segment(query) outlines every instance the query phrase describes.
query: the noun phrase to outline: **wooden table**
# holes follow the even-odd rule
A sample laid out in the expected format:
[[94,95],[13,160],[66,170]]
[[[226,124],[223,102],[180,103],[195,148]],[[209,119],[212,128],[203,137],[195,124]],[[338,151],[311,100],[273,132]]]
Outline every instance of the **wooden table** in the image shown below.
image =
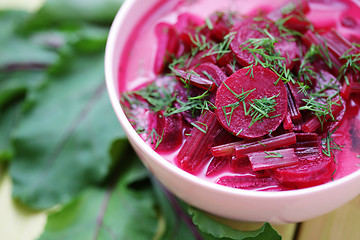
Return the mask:
[[[360,240],[360,195],[347,204],[327,214],[308,221],[295,224],[273,225],[273,226],[285,240],[290,240],[294,239],[299,240]],[[11,198],[11,180],[5,175],[0,178],[0,210],[1,216],[6,216],[6,219],[0,217],[0,239],[25,240],[32,240],[41,234],[46,223],[46,213],[42,212],[32,212],[27,210],[13,202]],[[0,8],[18,8],[30,10],[36,10],[42,4],[44,0],[0,0]],[[245,230],[252,230],[258,228],[262,224],[232,222],[226,221],[228,225],[236,229]],[[20,227],[24,231],[15,231]]]
[[[360,240],[360,195],[347,204],[329,213],[305,222],[291,224],[277,225],[271,225],[277,230],[284,240]],[[234,222],[222,219],[217,219],[221,222],[223,222],[232,227],[241,230],[253,230],[259,228],[261,224]]]

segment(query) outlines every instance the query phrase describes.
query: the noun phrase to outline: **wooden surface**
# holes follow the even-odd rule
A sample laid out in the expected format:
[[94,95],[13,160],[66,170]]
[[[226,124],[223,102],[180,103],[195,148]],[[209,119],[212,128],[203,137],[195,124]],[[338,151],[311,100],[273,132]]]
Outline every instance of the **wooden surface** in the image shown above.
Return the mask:
[[[272,225],[282,237],[283,240],[360,240],[360,195],[345,205],[329,213],[305,222],[291,224],[277,225]],[[242,223],[221,219],[215,219],[235,229],[244,230],[253,230],[258,228],[263,224],[259,223]]]
[[[327,214],[311,220],[296,224],[272,225],[277,230],[284,240],[360,240],[360,196],[359,196],[347,204]],[[0,226],[0,239],[23,240],[33,240],[41,233],[46,223],[46,212],[30,212],[11,199],[11,181],[0,168]],[[44,0],[0,0],[0,8],[12,8],[23,9],[32,11],[37,9],[41,5]],[[231,222],[227,222],[228,225],[234,228],[242,230],[250,230],[258,228],[261,224]],[[18,231],[20,225],[22,231]]]

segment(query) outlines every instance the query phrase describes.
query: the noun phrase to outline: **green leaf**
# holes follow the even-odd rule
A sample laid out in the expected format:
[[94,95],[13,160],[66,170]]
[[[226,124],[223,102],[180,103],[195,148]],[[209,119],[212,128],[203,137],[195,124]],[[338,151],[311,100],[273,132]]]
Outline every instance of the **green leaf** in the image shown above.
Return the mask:
[[71,0],[47,0],[43,6],[32,19],[28,25],[32,28],[42,28],[50,26],[55,23],[64,22],[78,22],[85,21],[89,22],[102,24],[106,24],[110,25],[112,21],[124,0],[79,0],[75,1]]
[[110,148],[114,141],[125,136],[115,116],[107,95],[103,72],[103,51],[86,55],[74,52],[63,59],[63,63],[58,66],[62,71],[53,70],[46,85],[32,97],[30,106],[14,134],[13,142],[16,155],[10,166],[10,172],[14,185],[13,195],[32,208],[41,209],[51,207],[57,204],[68,202],[82,190],[101,181],[107,174],[111,163]]
[[17,100],[22,99],[30,92],[34,91],[41,86],[46,82],[46,71],[41,70],[31,71],[24,71],[4,72],[0,72],[0,109],[4,108],[9,104],[11,108],[12,102]]
[[225,240],[248,240],[252,239],[261,240],[272,240],[281,239],[281,236],[269,225],[271,224],[265,223],[260,229],[253,231],[242,231],[236,230],[218,222],[208,216],[204,213],[191,207],[190,206],[189,212],[193,217],[193,221],[199,228],[204,234],[204,237],[208,240],[220,239]]
[[10,10],[0,10],[0,20],[1,24],[0,33],[1,31],[0,38],[0,43],[4,44],[3,43],[13,37],[16,32],[17,28],[21,25],[28,19],[30,15],[29,13],[24,11]]
[[157,215],[155,198],[151,189],[147,171],[145,169],[136,158],[133,157],[123,158],[121,165],[121,170],[118,171],[120,177],[117,182],[116,186],[111,185],[106,188],[92,188],[86,191],[75,200],[66,206],[60,211],[50,215],[44,232],[39,240],[52,240],[54,239],[71,240],[75,239],[80,240],[96,239],[100,240],[115,239],[128,239],[145,240],[154,239],[159,224]]
[[28,14],[23,12],[17,11],[0,11],[0,21],[2,24],[0,30],[0,57],[0,71],[6,70],[9,68],[13,69],[15,67],[21,65],[23,68],[23,65],[35,64],[40,65],[49,65],[53,63],[57,60],[57,55],[54,51],[43,45],[38,43],[36,39],[31,36],[23,36],[20,32],[20,28],[24,23],[28,16]]
[[192,221],[186,210],[189,206],[178,199],[159,184],[157,180],[152,179],[153,185],[153,190],[156,196],[157,201],[160,208],[159,214],[159,218],[164,220],[163,229],[158,232],[158,238],[155,240],[169,240],[167,239],[176,240],[193,240],[198,239],[197,236],[200,236],[196,227],[192,222]]
[[12,159],[14,154],[12,146],[10,141],[11,135],[15,127],[19,121],[20,120],[21,110],[21,105],[18,103],[14,103],[12,106],[5,109],[0,109],[0,162],[3,161],[8,161]]

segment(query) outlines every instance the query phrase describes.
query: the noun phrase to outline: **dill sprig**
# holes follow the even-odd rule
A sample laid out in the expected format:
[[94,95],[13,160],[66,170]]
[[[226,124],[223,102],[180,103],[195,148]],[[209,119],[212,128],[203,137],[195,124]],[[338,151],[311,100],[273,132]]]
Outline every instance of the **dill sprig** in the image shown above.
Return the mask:
[[276,101],[276,97],[279,95],[275,95],[269,98],[265,96],[259,99],[253,99],[247,103],[251,106],[250,107],[247,111],[245,101],[243,105],[244,106],[245,116],[249,115],[253,118],[249,126],[249,128],[255,123],[262,120],[264,118],[274,118],[279,116],[280,115],[270,116],[269,114],[276,111],[275,106],[277,105]]
[[302,77],[304,79],[305,83],[312,84],[312,79],[317,77],[317,73],[315,71],[314,67],[312,64],[320,55],[320,51],[318,46],[313,44],[312,44],[306,52],[302,58],[300,64],[298,74],[298,78]]
[[[269,33],[267,33],[271,36],[260,38],[251,38],[246,41],[240,45],[240,49],[250,52],[254,59],[254,62],[250,65],[244,68],[249,68],[250,76],[254,77],[253,74],[253,66],[260,65],[265,68],[269,68],[275,72],[279,77],[278,81],[282,79],[285,83],[289,82],[296,83],[296,81],[293,74],[290,70],[286,65],[286,58],[281,56],[280,51],[276,51],[275,44],[279,41]],[[277,81],[273,84],[277,85]]]
[[283,154],[282,156],[279,152],[269,152],[265,151],[263,152],[267,155],[263,158],[283,158]]
[[360,54],[359,52],[355,53],[349,53],[354,50],[355,50],[356,46],[355,44],[354,47],[348,49],[340,58],[340,59],[345,60],[347,61],[340,67],[339,71],[339,75],[338,78],[340,81],[340,78],[344,77],[347,72],[352,71],[355,73],[359,73],[360,71]]
[[[255,88],[244,92],[243,88],[242,91],[240,94],[235,93],[225,82],[223,82],[224,86],[239,100],[235,102],[221,107],[224,113],[226,121],[228,126],[230,126],[231,122],[231,118],[235,109],[239,106],[242,101],[244,105],[245,104],[245,100],[249,95],[251,93],[257,89]],[[230,111],[227,110],[230,108]]]
[[212,43],[209,41],[205,35],[199,33],[194,35],[189,33],[189,37],[191,41],[195,46],[195,47],[191,49],[191,52],[193,56],[197,54],[199,52],[203,51],[212,47]]
[[188,93],[187,97],[187,101],[183,101],[178,98],[177,97],[175,101],[180,105],[177,107],[173,107],[169,108],[164,112],[164,116],[168,116],[179,113],[190,111],[192,116],[194,117],[200,113],[200,114],[204,112],[206,110],[212,110],[216,108],[214,104],[207,100],[206,99],[209,93],[208,89],[201,94],[193,97],[191,97]]
[[218,60],[227,53],[229,53],[231,52],[230,45],[233,39],[235,38],[236,32],[231,32],[224,36],[224,40],[221,42],[213,45],[206,54],[205,54],[201,57],[204,57],[212,55],[218,55],[216,56],[217,60]]
[[[306,105],[299,108],[299,110],[307,110],[312,112],[319,120],[322,126],[325,121],[335,121],[335,118],[332,112],[333,106],[334,105],[341,106],[341,102],[337,100],[333,100],[333,98],[321,99],[316,98],[313,96],[311,96],[307,99],[302,99],[306,104]],[[329,116],[328,118],[326,117]]]
[[153,128],[145,140],[146,141],[150,140],[151,145],[152,144],[155,144],[154,149],[158,149],[157,148],[160,144],[162,142],[163,138],[164,130],[161,135],[158,134],[155,128]]
[[146,87],[139,90],[126,93],[122,95],[123,98],[131,104],[135,104],[136,101],[137,104],[142,104],[141,99],[143,99],[149,104],[149,108],[154,112],[159,112],[157,111],[165,110],[170,106],[171,106],[175,99],[175,97],[170,90],[171,89],[166,88],[163,86],[158,86],[154,84],[150,84],[146,86]]
[[[332,134],[337,130],[335,129],[334,131],[330,132],[327,133],[326,137],[322,139],[322,153],[329,157],[330,157],[334,155],[333,150],[340,150],[345,146],[337,144],[334,140],[332,136]],[[334,160],[335,162],[335,157]]]
[[[208,126],[204,123],[198,122],[200,121],[194,121],[196,122],[192,122],[191,125],[198,129],[200,131],[204,133],[205,134],[206,134],[208,130]],[[205,128],[205,129],[202,127],[203,125]]]

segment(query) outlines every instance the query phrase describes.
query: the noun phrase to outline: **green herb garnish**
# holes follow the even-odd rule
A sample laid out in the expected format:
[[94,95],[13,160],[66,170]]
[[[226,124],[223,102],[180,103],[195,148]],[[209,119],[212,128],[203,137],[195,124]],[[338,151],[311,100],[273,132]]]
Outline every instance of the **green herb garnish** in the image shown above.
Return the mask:
[[263,157],[266,158],[283,158],[283,154],[282,156],[279,152],[269,152],[265,151],[264,153],[268,156]]

